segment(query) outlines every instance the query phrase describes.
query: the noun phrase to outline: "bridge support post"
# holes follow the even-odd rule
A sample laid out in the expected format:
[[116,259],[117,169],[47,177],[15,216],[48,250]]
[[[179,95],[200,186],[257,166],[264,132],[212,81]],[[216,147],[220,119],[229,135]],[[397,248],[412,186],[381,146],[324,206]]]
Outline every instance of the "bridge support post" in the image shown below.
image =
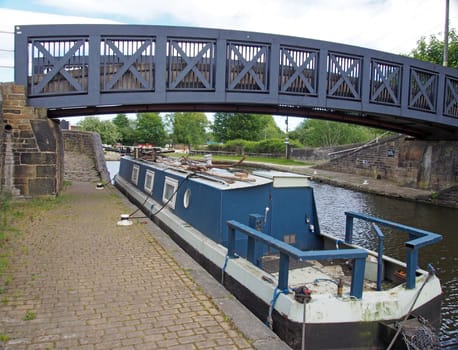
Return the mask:
[[46,109],[30,107],[26,105],[27,98],[24,86],[7,83],[0,85],[1,98],[0,111],[1,129],[0,133],[1,137],[0,160],[1,190],[10,192],[14,197],[20,197],[29,198],[43,196],[53,196],[58,194],[63,184],[63,148],[62,135],[58,123],[48,118]]

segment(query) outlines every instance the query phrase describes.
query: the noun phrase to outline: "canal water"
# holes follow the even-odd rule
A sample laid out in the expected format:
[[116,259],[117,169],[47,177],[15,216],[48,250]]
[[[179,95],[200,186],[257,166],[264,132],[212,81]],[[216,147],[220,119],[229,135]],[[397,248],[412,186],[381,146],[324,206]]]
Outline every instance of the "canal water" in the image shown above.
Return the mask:
[[[345,234],[345,211],[353,211],[382,218],[440,234],[444,237],[440,243],[420,249],[419,260],[420,267],[425,268],[430,263],[434,266],[442,283],[444,295],[442,310],[442,320],[440,332],[440,338],[443,349],[458,349],[458,210],[385,197],[377,195],[358,192],[315,182],[312,182],[316,200],[321,231],[343,239]],[[407,234],[382,228],[385,238],[385,254],[405,260],[404,242],[408,239]],[[375,249],[377,241],[369,227],[360,221],[355,221],[354,242],[370,249]],[[112,178],[118,172],[119,162],[106,162]]]

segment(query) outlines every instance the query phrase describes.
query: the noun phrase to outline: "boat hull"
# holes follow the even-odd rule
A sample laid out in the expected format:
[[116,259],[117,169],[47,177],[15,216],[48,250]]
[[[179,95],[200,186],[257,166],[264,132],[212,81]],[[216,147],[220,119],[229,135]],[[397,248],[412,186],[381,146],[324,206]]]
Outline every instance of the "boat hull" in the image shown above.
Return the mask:
[[[400,318],[371,321],[357,322],[324,322],[317,323],[307,322],[305,328],[305,345],[307,349],[385,349],[395,335],[395,331],[392,326]],[[201,248],[194,245],[187,239],[185,234],[177,229],[182,223],[171,225],[169,220],[165,219],[159,214],[151,218],[162,229],[195,260],[209,272],[214,278],[218,280],[255,315],[263,322],[267,322],[269,315],[269,301],[260,297],[242,281],[223,270],[222,265],[215,262],[206,255]],[[272,328],[277,335],[294,349],[302,349],[303,323],[292,320],[288,315],[279,312],[274,308],[270,316]],[[436,330],[440,327],[440,307],[442,296],[438,295],[413,311],[413,315],[425,317]],[[138,194],[138,190],[126,181],[119,179],[114,181],[118,189],[123,193],[147,215],[151,216],[151,205],[143,200]],[[400,338],[393,349],[404,349],[405,345]]]

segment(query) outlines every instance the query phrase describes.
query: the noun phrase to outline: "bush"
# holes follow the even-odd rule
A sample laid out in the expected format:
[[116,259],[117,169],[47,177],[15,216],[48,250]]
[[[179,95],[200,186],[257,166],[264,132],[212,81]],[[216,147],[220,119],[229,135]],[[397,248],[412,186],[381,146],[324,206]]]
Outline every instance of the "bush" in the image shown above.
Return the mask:
[[[279,139],[268,139],[260,141],[250,141],[239,139],[229,141],[222,145],[220,144],[209,145],[208,149],[211,151],[220,151],[233,152],[239,155],[243,155],[247,153],[258,153],[279,154],[283,154],[285,151],[285,146],[284,139],[277,138]],[[291,139],[289,143],[291,147],[298,148],[303,146],[297,141]]]

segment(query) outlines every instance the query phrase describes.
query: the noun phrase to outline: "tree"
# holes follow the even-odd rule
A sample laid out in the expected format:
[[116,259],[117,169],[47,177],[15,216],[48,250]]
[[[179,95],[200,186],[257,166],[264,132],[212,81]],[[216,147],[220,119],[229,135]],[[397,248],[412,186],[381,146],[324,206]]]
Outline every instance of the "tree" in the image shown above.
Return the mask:
[[326,121],[309,119],[302,122],[294,131],[289,134],[289,137],[296,140],[305,145],[313,147],[324,147],[363,142],[368,141],[381,134],[383,131],[376,129],[339,122]]
[[137,116],[137,123],[135,131],[135,138],[138,143],[150,143],[156,146],[162,146],[166,143],[167,137],[162,120],[158,113],[138,113]]
[[216,113],[214,118],[213,131],[216,140],[222,142],[237,139],[242,139],[246,140],[255,141],[265,138],[263,131],[269,116],[272,120],[272,116],[238,113]]
[[181,143],[189,146],[203,144],[206,140],[206,128],[209,123],[205,113],[187,112],[182,112],[178,113],[173,113],[167,116],[173,129],[172,136],[173,143]]
[[127,114],[118,114],[115,118],[114,117],[112,121],[120,130],[120,128],[129,127],[129,120],[126,115]]
[[125,114],[119,114],[112,120],[113,124],[117,127],[119,133],[119,137],[118,141],[125,145],[130,145],[134,144],[135,140],[135,129],[131,120],[129,120]]
[[[444,42],[438,38],[434,35],[431,35],[428,40],[423,36],[417,43],[417,47],[410,52],[411,56],[418,59],[438,64],[442,64],[443,60]],[[458,68],[458,35],[455,29],[452,29],[449,33],[448,61],[448,66],[454,68]]]
[[84,131],[91,131],[96,132],[101,136],[102,143],[107,144],[113,144],[117,142],[120,136],[116,126],[110,120],[102,121],[95,117],[87,117],[78,122],[78,126]]

